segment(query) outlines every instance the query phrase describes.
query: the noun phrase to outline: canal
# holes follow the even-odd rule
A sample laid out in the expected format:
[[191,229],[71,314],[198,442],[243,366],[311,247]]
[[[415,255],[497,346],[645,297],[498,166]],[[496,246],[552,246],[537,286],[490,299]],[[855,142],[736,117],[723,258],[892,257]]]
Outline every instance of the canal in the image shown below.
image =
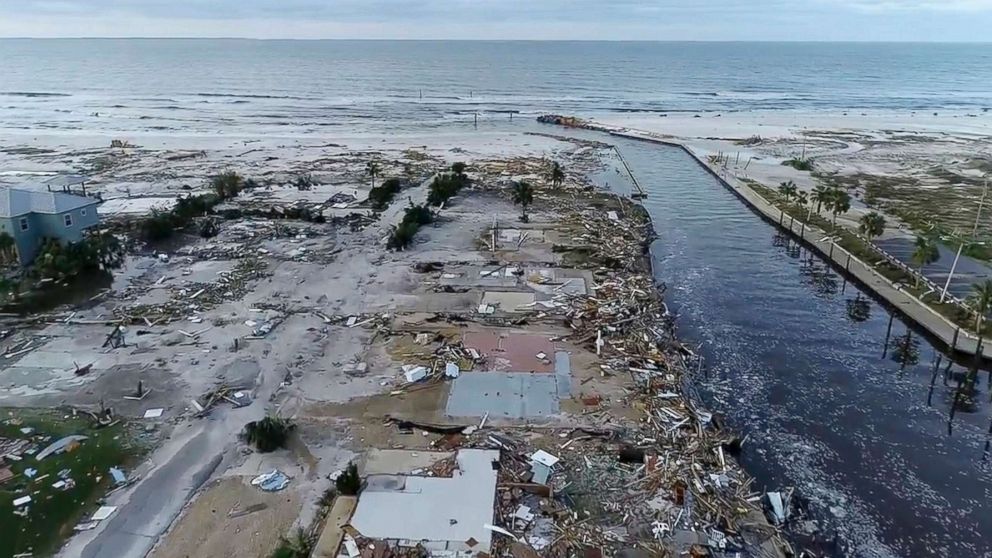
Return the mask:
[[614,142],[649,195],[645,202],[659,239],[651,247],[656,278],[667,285],[666,301],[679,315],[680,337],[696,344],[706,361],[698,383],[708,404],[746,437],[741,461],[757,482],[757,490],[797,487],[815,522],[802,522],[793,528],[827,539],[831,555],[867,557],[914,556],[992,556],[992,485],[986,443],[990,420],[986,372],[980,372],[973,393],[956,390],[968,368],[948,362],[926,339],[911,331],[877,302],[828,267],[824,261],[782,236],[680,149],[601,135],[597,139]]

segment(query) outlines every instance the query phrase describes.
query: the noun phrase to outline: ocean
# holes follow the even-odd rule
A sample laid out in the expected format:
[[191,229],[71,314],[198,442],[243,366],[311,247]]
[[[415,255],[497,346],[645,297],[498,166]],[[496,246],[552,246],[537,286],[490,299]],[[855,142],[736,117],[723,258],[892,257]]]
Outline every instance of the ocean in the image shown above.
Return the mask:
[[992,44],[718,43],[589,42],[280,41],[143,39],[0,40],[0,129],[146,133],[300,135],[441,126],[453,120],[505,116],[508,110],[527,118],[547,111],[593,115],[622,112],[797,110],[988,110],[992,103]]

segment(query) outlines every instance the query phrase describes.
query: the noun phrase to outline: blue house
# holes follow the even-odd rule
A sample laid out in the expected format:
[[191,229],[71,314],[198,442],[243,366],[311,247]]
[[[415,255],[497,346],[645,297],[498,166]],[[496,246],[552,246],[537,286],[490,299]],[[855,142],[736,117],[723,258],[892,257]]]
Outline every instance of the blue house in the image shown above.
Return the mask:
[[97,210],[100,200],[90,197],[60,192],[49,192],[9,188],[0,190],[0,233],[6,233],[14,239],[20,263],[25,265],[33,261],[45,239],[52,238],[64,243],[76,242],[83,238],[83,231],[98,224],[99,220]]

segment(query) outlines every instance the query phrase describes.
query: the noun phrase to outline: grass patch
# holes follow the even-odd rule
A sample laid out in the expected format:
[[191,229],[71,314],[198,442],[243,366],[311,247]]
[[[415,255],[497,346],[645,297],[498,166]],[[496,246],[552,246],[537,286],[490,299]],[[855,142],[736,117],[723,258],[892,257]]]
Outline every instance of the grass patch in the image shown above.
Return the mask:
[[804,171],[814,171],[814,165],[812,160],[808,158],[803,159],[801,158],[794,158],[783,161],[782,165],[791,167],[797,170]]
[[[806,222],[808,226],[812,226],[828,232],[838,238],[837,244],[862,261],[870,265],[880,274],[894,283],[899,284],[903,290],[923,301],[926,305],[966,331],[974,332],[975,318],[969,310],[951,302],[940,303],[938,295],[932,293],[927,297],[926,290],[915,288],[915,275],[908,273],[903,269],[890,263],[880,251],[849,230],[841,226],[834,227],[830,221],[814,212]],[[795,204],[788,203],[783,196],[774,190],[754,181],[747,181],[750,187],[786,214],[786,219],[793,218],[799,222],[805,221],[807,210]],[[992,335],[992,324],[983,324],[981,335]]]
[[[53,554],[71,534],[75,525],[94,511],[97,502],[111,487],[112,480],[108,471],[112,465],[126,469],[136,461],[143,449],[133,444],[123,424],[95,430],[89,417],[74,418],[57,411],[13,410],[0,425],[0,437],[11,439],[29,439],[39,452],[52,442],[68,435],[82,435],[90,437],[72,451],[48,457],[41,462],[24,453],[22,462],[9,462],[15,477],[0,487],[0,558],[9,558],[20,553],[32,553],[35,557]],[[32,499],[25,518],[14,514],[13,500],[28,494]],[[60,479],[59,472],[65,470],[76,486],[64,491],[51,486]],[[27,468],[37,469],[37,475],[30,479],[23,474]],[[35,428],[31,435],[22,434],[21,428]]]
[[[949,183],[940,187],[927,186],[917,178],[871,175],[867,174],[845,175],[830,174],[816,175],[826,186],[846,188],[855,188],[863,193],[862,198],[866,205],[898,218],[919,233],[936,234],[947,239],[955,230],[959,234],[970,235],[975,223],[983,186],[977,182],[960,180],[959,175],[946,171],[933,170],[930,174]],[[983,215],[979,221],[977,241],[987,243],[989,247],[974,244],[964,252],[974,258],[988,261],[992,260],[992,213],[987,199]],[[957,243],[945,242],[953,250],[957,250]]]

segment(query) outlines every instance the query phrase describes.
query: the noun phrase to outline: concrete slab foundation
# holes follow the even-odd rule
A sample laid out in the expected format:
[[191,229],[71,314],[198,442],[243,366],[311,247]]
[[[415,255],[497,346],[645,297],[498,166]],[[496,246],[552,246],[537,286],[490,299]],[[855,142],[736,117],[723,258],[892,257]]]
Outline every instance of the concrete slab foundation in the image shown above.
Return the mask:
[[473,372],[464,374],[454,380],[446,406],[446,414],[451,417],[481,417],[488,413],[492,418],[523,418],[544,417],[558,413],[559,408],[558,385],[556,374],[546,374],[490,372]]
[[490,552],[492,532],[482,527],[493,522],[493,510],[498,473],[491,464],[499,459],[499,451],[466,449],[459,452],[457,458],[458,468],[452,478],[406,477],[402,487],[395,490],[363,491],[350,525],[364,536],[378,539],[408,541],[413,544],[424,542],[426,546],[441,551],[468,551],[473,555]]
[[[546,336],[529,334],[499,334],[495,332],[471,332],[465,334],[462,339],[465,346],[479,351],[487,360],[483,369],[493,371],[532,372],[550,372],[554,370],[552,360],[554,353],[554,346]],[[546,355],[543,359],[538,357],[539,353]]]

